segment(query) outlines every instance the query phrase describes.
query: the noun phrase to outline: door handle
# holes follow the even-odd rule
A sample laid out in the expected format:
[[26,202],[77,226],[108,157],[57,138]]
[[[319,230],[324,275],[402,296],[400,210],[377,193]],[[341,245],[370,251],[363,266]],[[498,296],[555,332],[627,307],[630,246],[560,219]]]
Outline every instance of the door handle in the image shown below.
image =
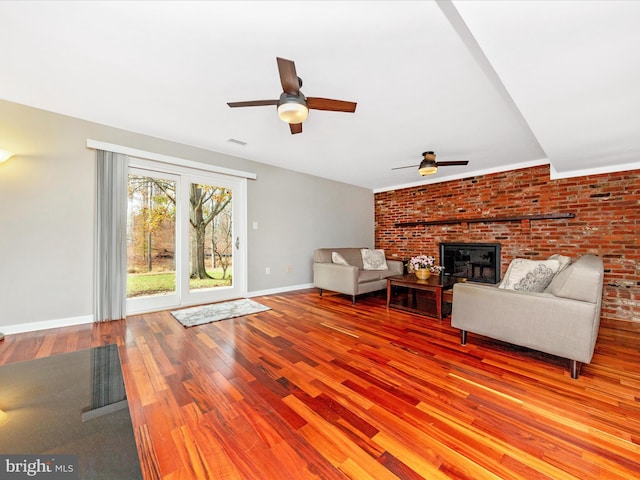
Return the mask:
[[236,239],[235,246],[238,251],[240,246],[240,241],[238,236]]

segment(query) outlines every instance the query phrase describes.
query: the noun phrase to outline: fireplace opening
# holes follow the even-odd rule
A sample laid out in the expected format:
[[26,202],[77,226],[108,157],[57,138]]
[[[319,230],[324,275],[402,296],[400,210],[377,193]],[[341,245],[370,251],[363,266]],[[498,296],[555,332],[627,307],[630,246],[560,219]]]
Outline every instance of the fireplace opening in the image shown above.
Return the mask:
[[445,267],[444,275],[465,278],[470,281],[497,284],[500,280],[500,243],[440,243],[440,264]]

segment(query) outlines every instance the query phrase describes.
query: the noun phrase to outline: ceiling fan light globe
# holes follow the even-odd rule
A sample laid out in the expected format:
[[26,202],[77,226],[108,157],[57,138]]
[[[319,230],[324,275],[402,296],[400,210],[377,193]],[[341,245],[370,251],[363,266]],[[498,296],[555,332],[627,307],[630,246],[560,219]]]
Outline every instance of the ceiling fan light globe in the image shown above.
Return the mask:
[[291,124],[298,124],[304,122],[308,115],[308,108],[305,101],[297,97],[287,97],[279,102],[277,109],[279,117],[282,121]]
[[432,161],[424,159],[420,164],[418,171],[420,175],[425,176],[429,175],[434,174],[437,172],[437,165],[435,161],[431,160]]

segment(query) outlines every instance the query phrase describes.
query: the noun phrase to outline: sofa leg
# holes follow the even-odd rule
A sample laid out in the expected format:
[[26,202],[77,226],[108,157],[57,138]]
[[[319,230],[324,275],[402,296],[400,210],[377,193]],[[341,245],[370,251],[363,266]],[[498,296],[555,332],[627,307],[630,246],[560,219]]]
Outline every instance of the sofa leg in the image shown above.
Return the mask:
[[319,288],[319,297],[322,297],[323,291],[323,289],[321,288]]
[[466,345],[467,341],[467,331],[463,330],[461,330],[460,333],[461,345]]
[[581,367],[581,363],[576,361],[577,360],[570,360],[570,368],[571,378],[574,379],[578,379],[579,374]]
[[356,295],[352,295],[352,305],[355,305],[356,303]]

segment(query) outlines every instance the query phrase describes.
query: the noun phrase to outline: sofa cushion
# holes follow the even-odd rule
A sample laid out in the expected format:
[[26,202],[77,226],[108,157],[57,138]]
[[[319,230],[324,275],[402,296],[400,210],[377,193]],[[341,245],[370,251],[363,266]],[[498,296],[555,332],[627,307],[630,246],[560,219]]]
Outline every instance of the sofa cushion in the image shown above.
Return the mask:
[[333,251],[332,254],[332,263],[346,266],[350,266],[350,265],[347,261],[340,253]]
[[570,257],[558,254],[554,254],[547,259],[550,260],[558,260],[560,264],[559,268],[558,273],[562,271],[571,264],[571,259]]
[[560,262],[554,259],[550,260],[537,261],[525,259],[515,258],[510,264],[503,280],[500,284],[498,288],[521,291],[536,292],[543,292],[550,283],[560,267]]
[[364,270],[388,270],[384,250],[380,249],[361,249],[362,261]]
[[588,254],[581,257],[561,272],[556,275],[546,290],[546,292],[558,297],[569,298],[593,303],[597,303],[600,299],[601,292],[601,288],[603,281],[603,269],[602,258]]
[[341,254],[345,259],[351,266],[355,266],[361,269],[363,268],[362,259],[360,251],[360,248],[341,248],[339,249],[335,249],[336,252]]
[[362,268],[361,246],[357,248],[347,247],[337,248],[324,248],[316,249],[314,253],[314,263],[332,263],[332,253],[335,252],[339,253],[347,262],[350,266],[354,266],[360,269]]
[[359,270],[358,281],[359,284],[374,281],[381,280],[383,271],[375,270]]

